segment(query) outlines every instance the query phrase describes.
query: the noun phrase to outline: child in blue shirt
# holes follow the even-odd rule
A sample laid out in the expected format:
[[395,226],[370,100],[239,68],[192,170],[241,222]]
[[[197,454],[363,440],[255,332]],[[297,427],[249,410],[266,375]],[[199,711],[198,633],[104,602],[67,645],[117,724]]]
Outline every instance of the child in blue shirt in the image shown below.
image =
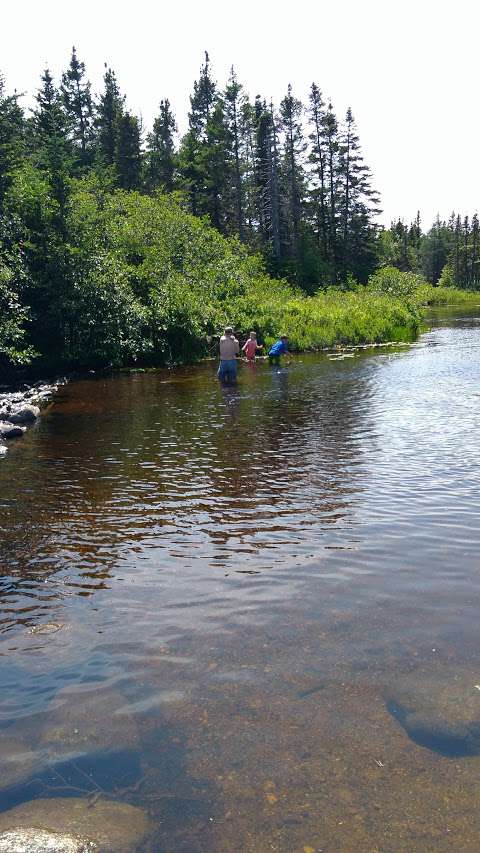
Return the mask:
[[268,354],[270,364],[276,365],[280,365],[280,356],[283,354],[288,354],[288,336],[282,335],[278,341],[274,343],[270,350]]

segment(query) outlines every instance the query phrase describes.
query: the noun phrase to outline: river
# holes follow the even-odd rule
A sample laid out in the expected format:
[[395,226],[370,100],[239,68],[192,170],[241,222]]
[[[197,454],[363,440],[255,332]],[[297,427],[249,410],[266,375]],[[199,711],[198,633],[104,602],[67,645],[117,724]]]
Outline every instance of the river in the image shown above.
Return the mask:
[[99,796],[144,808],[154,821],[155,831],[137,849],[157,851],[321,851],[397,853],[401,851],[476,851],[479,847],[478,779],[480,771],[479,559],[480,531],[480,314],[453,310],[433,317],[431,329],[412,345],[296,357],[288,367],[242,366],[237,389],[220,388],[212,365],[94,377],[62,387],[38,424],[0,460],[0,739],[15,757],[5,768],[0,748],[0,811],[39,797]]

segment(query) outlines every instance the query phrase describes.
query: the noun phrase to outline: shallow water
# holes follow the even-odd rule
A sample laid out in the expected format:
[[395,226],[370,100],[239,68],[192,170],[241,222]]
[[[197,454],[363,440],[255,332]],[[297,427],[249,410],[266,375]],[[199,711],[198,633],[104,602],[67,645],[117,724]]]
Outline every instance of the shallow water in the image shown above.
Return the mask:
[[480,510],[480,316],[448,312],[414,346],[354,351],[347,357],[299,356],[290,367],[242,366],[237,389],[219,388],[212,365],[77,381],[61,389],[39,423],[0,460],[0,744],[17,758],[2,774],[0,750],[0,810],[36,797],[100,795],[146,808],[156,824],[155,834],[141,849],[160,851],[423,851],[478,851],[480,826],[477,804],[480,751],[479,578]]

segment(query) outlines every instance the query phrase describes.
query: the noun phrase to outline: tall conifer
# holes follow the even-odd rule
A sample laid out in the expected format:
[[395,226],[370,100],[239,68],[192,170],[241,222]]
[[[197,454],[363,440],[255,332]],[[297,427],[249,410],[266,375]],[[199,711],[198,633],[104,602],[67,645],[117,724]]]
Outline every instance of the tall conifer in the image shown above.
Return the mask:
[[75,47],[73,47],[69,68],[62,76],[61,92],[66,113],[69,117],[71,138],[77,151],[80,163],[84,166],[91,161],[91,145],[93,138],[93,103],[91,93],[91,85],[85,76],[85,64],[78,59]]

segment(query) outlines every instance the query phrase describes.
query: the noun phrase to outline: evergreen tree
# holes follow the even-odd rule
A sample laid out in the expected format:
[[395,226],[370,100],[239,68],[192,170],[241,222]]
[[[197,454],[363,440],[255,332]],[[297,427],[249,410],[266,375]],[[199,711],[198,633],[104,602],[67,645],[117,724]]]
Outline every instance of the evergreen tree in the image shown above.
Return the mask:
[[472,219],[472,238],[471,261],[471,276],[470,283],[472,288],[478,288],[480,281],[480,266],[479,251],[480,247],[479,236],[479,221],[477,213],[475,213]]
[[138,119],[127,111],[119,119],[117,142],[115,156],[115,164],[119,186],[124,189],[129,190],[139,189],[140,185],[141,169],[141,149],[140,128]]
[[322,126],[324,121],[324,103],[320,90],[314,82],[311,87],[309,98],[309,118],[312,129],[309,138],[311,142],[311,149],[309,155],[309,160],[312,166],[312,180],[310,192],[311,205],[313,209],[313,218],[317,244],[321,249],[326,259],[328,255],[328,241],[326,203],[326,160],[327,154]]
[[205,52],[205,61],[200,70],[199,80],[194,82],[194,90],[190,98],[189,129],[202,141],[206,141],[207,131],[207,126],[216,96],[216,85],[211,74],[210,61],[208,52]]
[[98,159],[102,165],[111,166],[115,163],[119,124],[124,111],[125,97],[121,95],[114,71],[105,65],[104,82],[104,89],[100,97],[96,111],[95,124],[97,135],[96,142]]
[[85,64],[78,60],[75,47],[73,47],[69,68],[62,74],[61,92],[66,113],[69,119],[71,137],[78,154],[81,165],[85,166],[91,161],[91,145],[93,137],[93,105],[91,93],[91,83],[85,79]]
[[241,85],[238,81],[232,66],[230,77],[225,92],[225,110],[231,153],[233,176],[233,185],[232,189],[235,227],[241,239],[244,239],[244,192],[242,182],[244,167],[242,160],[242,148],[246,141],[242,139],[242,129],[241,120],[244,98]]
[[8,96],[5,91],[5,82],[0,72],[0,214],[2,213],[3,199],[11,183],[14,172],[21,162],[25,146],[25,122],[23,112],[18,103],[18,94]]
[[332,280],[335,282],[337,278],[337,211],[336,207],[337,193],[337,164],[339,144],[338,135],[338,123],[331,103],[329,103],[327,110],[322,117],[322,137],[326,151],[326,169],[328,224],[328,246]]
[[32,141],[34,162],[47,173],[52,188],[53,196],[59,204],[60,218],[63,220],[68,193],[68,182],[73,162],[71,146],[68,139],[69,122],[63,106],[62,99],[54,84],[52,75],[47,67],[41,77],[42,85],[36,96],[37,107],[33,112],[33,122],[34,137]]
[[292,87],[289,83],[287,93],[280,105],[280,127],[284,135],[284,149],[282,175],[282,185],[284,202],[286,209],[285,220],[288,224],[288,235],[291,257],[299,264],[299,250],[300,228],[304,195],[304,168],[303,159],[306,147],[304,139],[301,120],[303,111],[302,103],[292,95]]
[[[376,259],[375,245],[376,229],[373,219],[380,213],[378,195],[371,185],[371,176],[368,167],[364,164],[352,111],[348,109],[338,148],[338,216],[341,229],[341,269],[342,279],[346,279],[348,273],[356,273],[360,280],[365,280],[375,267]],[[404,268],[409,270],[408,245],[408,229],[402,224],[402,255]]]
[[272,269],[279,271],[283,255],[283,245],[280,212],[279,171],[278,130],[272,104],[268,110],[266,104],[257,97],[255,105],[256,131],[256,171],[258,214],[258,219],[261,230],[264,247],[270,257]]
[[186,191],[192,213],[196,215],[201,215],[206,212],[205,195],[205,154],[204,147],[207,142],[207,126],[212,110],[216,94],[216,86],[211,75],[209,55],[205,51],[205,63],[201,66],[199,80],[194,82],[193,93],[190,97],[189,129],[182,142],[179,154],[179,165],[183,186]]
[[228,187],[230,182],[231,166],[228,156],[229,142],[229,136],[225,118],[225,108],[224,101],[218,96],[210,112],[206,127],[206,140],[201,148],[201,169],[204,179],[204,192],[202,202],[203,212],[210,216],[212,224],[222,232],[226,232]]
[[171,110],[170,103],[167,99],[161,101],[159,116],[155,119],[152,132],[147,137],[146,174],[146,184],[149,192],[160,186],[167,193],[172,192],[174,185],[174,176],[176,165],[174,135],[177,129],[174,116]]

